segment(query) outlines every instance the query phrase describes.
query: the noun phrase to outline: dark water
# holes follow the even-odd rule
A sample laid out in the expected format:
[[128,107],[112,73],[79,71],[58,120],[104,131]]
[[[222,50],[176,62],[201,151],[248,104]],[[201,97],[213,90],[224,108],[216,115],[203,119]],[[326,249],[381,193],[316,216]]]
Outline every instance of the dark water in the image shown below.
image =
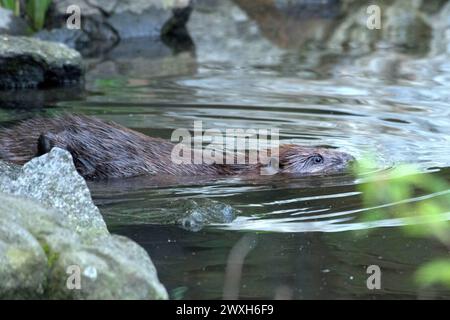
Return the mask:
[[[281,140],[300,144],[334,146],[359,158],[369,151],[377,156],[377,171],[388,172],[401,163],[417,164],[423,174],[429,172],[450,182],[450,64],[444,61],[431,76],[418,73],[414,78],[394,73],[380,56],[369,56],[373,70],[367,70],[364,57],[334,53],[318,49],[310,51],[282,50],[261,37],[251,33],[243,38],[228,38],[221,48],[212,46],[216,40],[213,36],[197,39],[196,52],[173,54],[161,44],[148,45],[138,41],[125,43],[102,58],[90,61],[85,93],[72,89],[39,94],[45,108],[16,110],[0,109],[0,118],[4,124],[39,114],[53,115],[64,112],[86,113],[117,122],[150,135],[169,138],[175,128],[192,128],[194,120],[202,120],[206,128],[279,128]],[[158,270],[161,281],[167,286],[172,298],[205,299],[229,297],[252,298],[450,298],[450,291],[444,288],[419,288],[414,281],[414,273],[420,265],[435,258],[448,257],[449,250],[434,239],[408,237],[402,232],[400,219],[388,219],[364,222],[360,218],[375,208],[364,207],[357,186],[366,183],[366,177],[338,176],[284,179],[276,178],[255,181],[232,178],[204,181],[192,179],[177,180],[141,179],[91,184],[94,200],[104,215],[111,231],[130,237],[147,249]],[[242,211],[233,223],[212,225],[197,232],[187,231],[176,225],[166,224],[165,207],[176,199],[209,198],[229,204]],[[382,289],[368,291],[366,267],[377,264],[382,269]],[[439,194],[424,194],[405,201],[417,203],[449,194],[449,189]],[[24,106],[36,100],[36,93],[30,92],[7,98],[25,101]],[[386,206],[395,208],[400,204],[392,203]],[[355,232],[370,229],[370,233]]]

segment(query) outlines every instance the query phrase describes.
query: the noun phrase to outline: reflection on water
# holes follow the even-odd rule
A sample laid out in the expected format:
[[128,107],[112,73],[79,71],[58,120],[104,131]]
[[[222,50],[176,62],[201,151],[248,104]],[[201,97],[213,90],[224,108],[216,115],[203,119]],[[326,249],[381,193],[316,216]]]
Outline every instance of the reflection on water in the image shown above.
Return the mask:
[[[315,46],[292,48],[279,42],[281,35],[267,35],[268,30],[261,30],[262,20],[272,17],[254,17],[256,21],[249,19],[241,0],[228,7],[217,4],[216,14],[199,10],[194,12],[189,27],[196,46],[195,50],[173,54],[160,44],[144,46],[142,40],[124,43],[103,57],[89,60],[86,94],[63,95],[56,99],[42,95],[47,108],[17,111],[2,108],[0,116],[4,123],[33,115],[72,112],[86,113],[117,122],[150,135],[169,138],[173,129],[192,128],[194,120],[203,120],[204,128],[279,128],[281,140],[308,145],[324,145],[338,148],[360,158],[367,152],[375,153],[379,172],[388,171],[402,163],[413,163],[423,170],[450,181],[450,65],[443,56],[430,57],[423,55],[423,47],[404,53],[382,48],[362,54],[337,51],[331,47]],[[174,298],[217,298],[238,296],[242,298],[388,298],[431,297],[450,298],[450,292],[442,288],[431,290],[417,287],[412,280],[413,274],[419,265],[436,257],[448,255],[448,250],[432,240],[404,237],[398,227],[403,222],[393,219],[362,223],[360,217],[375,208],[364,208],[357,186],[366,183],[365,177],[339,176],[293,178],[277,177],[258,179],[222,178],[217,179],[160,177],[91,183],[90,188],[112,231],[132,237],[148,250],[157,267],[162,282],[167,285]],[[189,232],[173,224],[167,206],[176,200],[208,198],[227,203],[242,212],[237,219],[227,224],[214,224],[197,232]],[[231,254],[237,243],[251,244],[237,260],[241,261],[240,278],[225,281]],[[369,291],[366,286],[366,267],[372,264],[379,265],[383,272],[382,290]],[[406,201],[420,202],[443,194],[420,194]],[[316,27],[333,30],[333,20],[319,20]],[[374,228],[373,233],[358,235],[353,231]],[[286,32],[293,26],[287,25],[279,32]],[[309,34],[302,44],[315,35]],[[331,12],[327,19],[336,17]]]
[[[245,258],[239,288],[240,298],[273,298],[281,291],[286,291],[290,297],[297,299],[394,298],[450,298],[450,292],[443,290],[421,290],[410,283],[417,265],[429,260],[438,255],[447,255],[447,249],[427,240],[413,239],[406,239],[394,229],[381,229],[367,236],[356,237],[354,233],[307,233],[303,232],[289,233],[262,233],[254,234],[254,242]],[[112,230],[133,238],[146,248],[157,265],[160,278],[165,283],[172,294],[182,287],[186,287],[184,299],[223,298],[227,265],[230,261],[229,256],[236,244],[243,239],[244,233],[224,231],[216,228],[194,233],[166,226],[148,225],[116,228]],[[383,271],[382,280],[382,290],[369,291],[366,286],[367,275],[366,271],[367,265],[379,265]]]

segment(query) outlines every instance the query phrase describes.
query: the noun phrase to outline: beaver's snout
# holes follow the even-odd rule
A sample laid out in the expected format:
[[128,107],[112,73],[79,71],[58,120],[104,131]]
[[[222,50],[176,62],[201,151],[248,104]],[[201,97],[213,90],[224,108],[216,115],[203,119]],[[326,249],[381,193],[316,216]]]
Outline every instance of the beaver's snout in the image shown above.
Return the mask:
[[347,166],[351,166],[352,164],[356,162],[356,159],[351,155],[347,153],[343,152],[337,152],[337,154],[335,157],[335,159],[343,165]]
[[341,163],[340,162],[341,170],[344,171],[351,171],[356,164],[356,158],[349,154],[344,152],[340,152],[340,156],[338,158]]

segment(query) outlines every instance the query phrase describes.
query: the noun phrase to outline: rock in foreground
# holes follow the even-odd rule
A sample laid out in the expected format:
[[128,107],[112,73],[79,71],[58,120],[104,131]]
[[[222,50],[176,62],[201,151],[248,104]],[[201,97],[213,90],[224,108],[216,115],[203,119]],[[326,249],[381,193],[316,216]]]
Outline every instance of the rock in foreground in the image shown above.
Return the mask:
[[0,165],[0,170],[6,166],[7,170],[0,171],[2,178],[0,178],[0,192],[5,192],[11,194],[33,199],[47,207],[63,212],[67,218],[73,230],[77,231],[79,234],[91,236],[96,235],[107,235],[108,231],[105,223],[97,207],[93,204],[90,193],[85,181],[77,172],[74,166],[72,158],[68,152],[58,148],[54,148],[51,152],[40,157],[33,159],[21,168],[16,166],[8,165],[4,163]]
[[77,173],[69,153],[63,150],[55,148],[47,155],[34,159],[21,168],[0,162],[0,193],[0,223],[0,299],[23,299],[27,298],[46,299],[167,299],[167,292],[157,277],[156,269],[145,250],[127,238],[109,234],[98,210],[93,204],[84,180]]

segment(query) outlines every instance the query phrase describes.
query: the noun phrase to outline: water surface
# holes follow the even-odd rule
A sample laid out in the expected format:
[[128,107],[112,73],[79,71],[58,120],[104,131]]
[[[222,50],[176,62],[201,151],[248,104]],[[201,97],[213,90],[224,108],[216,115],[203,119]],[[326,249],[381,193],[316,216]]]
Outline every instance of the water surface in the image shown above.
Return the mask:
[[[444,61],[428,77],[419,72],[413,77],[392,72],[380,55],[351,56],[322,48],[308,50],[281,49],[258,33],[256,24],[242,19],[244,33],[224,39],[212,25],[211,36],[193,36],[196,46],[195,52],[172,53],[160,44],[143,45],[142,40],[126,42],[102,58],[90,60],[85,93],[74,89],[41,96],[45,108],[1,109],[1,118],[4,125],[39,114],[52,115],[67,112],[83,113],[114,121],[149,135],[169,138],[174,129],[183,128],[192,129],[193,121],[202,120],[205,128],[279,129],[281,141],[309,145],[333,146],[361,158],[367,151],[376,154],[378,172],[388,172],[400,164],[415,164],[423,174],[428,173],[450,181],[450,65]],[[360,218],[375,209],[364,207],[357,186],[368,182],[365,177],[345,175],[320,177],[274,178],[250,180],[236,177],[205,180],[193,178],[176,179],[140,178],[90,184],[94,199],[105,217],[111,231],[133,238],[148,251],[158,270],[161,281],[167,286],[172,298],[201,299],[228,297],[253,298],[450,298],[450,291],[444,288],[419,288],[413,281],[414,272],[420,265],[437,257],[448,257],[448,249],[435,240],[407,237],[401,230],[402,221],[394,218],[365,222]],[[176,200],[206,198],[229,204],[242,212],[232,223],[209,225],[196,233],[169,222],[167,207]],[[368,291],[366,267],[374,264],[381,266],[382,273],[382,290]],[[418,203],[442,194],[420,194],[406,201]],[[8,96],[9,100],[34,101],[32,93]],[[201,19],[201,13],[194,13],[191,26],[195,31]],[[417,62],[428,58],[399,56],[395,59],[411,59]],[[363,59],[378,63],[368,71]],[[223,46],[215,46],[215,34],[224,41]],[[245,14],[234,8],[238,21]],[[385,204],[395,208],[398,204]]]

